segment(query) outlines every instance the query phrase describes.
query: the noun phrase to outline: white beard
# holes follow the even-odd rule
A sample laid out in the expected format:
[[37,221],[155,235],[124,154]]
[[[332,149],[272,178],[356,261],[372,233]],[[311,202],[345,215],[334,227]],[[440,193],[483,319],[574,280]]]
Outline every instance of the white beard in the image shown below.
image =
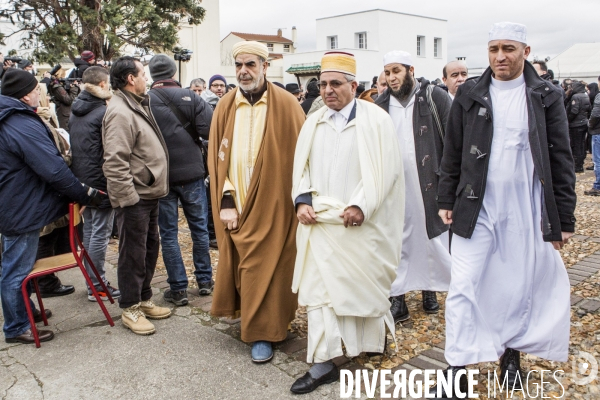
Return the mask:
[[241,89],[245,92],[252,92],[258,88],[260,83],[260,77],[265,75],[264,74],[264,69],[261,64],[258,76],[255,80],[254,78],[251,83],[246,85],[241,83],[240,81],[240,77],[236,77],[239,85]]

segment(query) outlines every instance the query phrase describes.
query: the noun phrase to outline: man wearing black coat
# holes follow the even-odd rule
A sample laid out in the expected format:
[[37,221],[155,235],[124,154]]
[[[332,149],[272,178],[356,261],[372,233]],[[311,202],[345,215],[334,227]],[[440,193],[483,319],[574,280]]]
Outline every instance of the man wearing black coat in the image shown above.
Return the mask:
[[305,98],[301,105],[302,108],[306,115],[309,111],[315,99],[319,97],[320,95],[319,89],[318,89],[316,81],[311,81],[307,86],[307,93]]
[[572,95],[569,102],[567,103],[566,108],[569,124],[569,133],[571,146],[571,150],[573,155],[575,167],[575,172],[584,172],[583,165],[586,156],[585,145],[585,139],[588,128],[588,120],[591,109],[590,99],[585,89],[585,83],[578,81],[573,81],[572,86]]
[[95,55],[92,51],[86,50],[80,54],[80,58],[75,59],[74,63],[75,67],[69,75],[69,78],[73,78],[73,79],[77,78],[82,79],[85,71],[90,67],[96,64]]
[[[541,358],[564,362],[568,359],[570,316],[570,284],[564,265],[558,251],[574,232],[575,216],[575,177],[569,144],[567,118],[562,101],[562,93],[552,82],[541,79],[526,58],[530,53],[524,25],[504,22],[494,25],[489,33],[488,52],[490,67],[479,77],[470,79],[460,86],[451,109],[446,131],[438,192],[439,213],[445,223],[452,224],[452,279],[446,303],[446,343],[445,356],[451,366],[449,373],[456,377],[467,364],[501,361],[501,382],[505,379],[510,389],[520,389],[526,377],[520,367],[520,352],[526,352]],[[452,394],[441,390],[444,398],[452,398]],[[461,379],[461,390],[466,385],[466,379]]]
[[207,227],[207,204],[204,161],[199,144],[201,139],[208,140],[210,125],[212,118],[212,108],[200,96],[188,89],[182,89],[179,83],[173,79],[177,70],[175,61],[162,53],[153,57],[148,65],[153,82],[150,92],[151,109],[164,138],[169,154],[169,194],[159,201],[159,224],[163,258],[167,272],[170,288],[165,291],[164,299],[179,306],[188,304],[187,293],[188,281],[178,241],[178,202],[180,202],[187,220],[193,244],[193,260],[195,268],[194,272],[201,296],[211,294],[214,283],[212,279],[212,269],[209,251],[209,239]]
[[405,294],[410,291],[421,290],[423,308],[425,312],[433,314],[439,310],[436,291],[447,291],[450,283],[451,260],[448,249],[449,243],[448,226],[443,223],[437,212],[436,193],[437,189],[439,164],[442,156],[444,128],[447,120],[452,100],[445,91],[423,78],[415,79],[413,61],[411,55],[404,51],[391,51],[384,56],[384,73],[389,88],[376,99],[376,104],[383,108],[392,117],[402,152],[406,187],[405,214],[401,260],[397,272],[397,276],[391,288],[391,312],[395,322],[406,321],[410,316],[405,300]]
[[[82,77],[83,89],[71,108],[71,114],[69,122],[72,157],[71,169],[78,179],[88,185],[107,192],[107,182],[102,169],[104,161],[104,150],[102,140],[102,123],[106,109],[106,105],[111,96],[109,89],[109,71],[101,67],[94,66],[86,69]],[[106,251],[113,227],[114,211],[108,198],[96,207],[87,207],[84,211],[84,245],[93,263],[113,298],[117,299],[121,296],[119,290],[111,286],[106,279],[104,265]],[[85,264],[92,281],[102,299],[107,301],[108,297],[92,271],[86,259]],[[88,286],[88,300],[96,301],[95,297]]]

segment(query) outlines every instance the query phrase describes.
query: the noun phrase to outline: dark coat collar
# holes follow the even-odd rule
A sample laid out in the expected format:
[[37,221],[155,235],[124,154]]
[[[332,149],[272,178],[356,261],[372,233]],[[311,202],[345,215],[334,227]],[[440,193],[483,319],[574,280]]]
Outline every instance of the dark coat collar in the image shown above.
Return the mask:
[[[470,95],[473,95],[479,98],[484,98],[488,96],[489,92],[489,87],[491,83],[492,71],[489,66],[480,77],[475,85],[469,92]],[[545,85],[545,81],[539,76],[532,65],[527,61],[525,61],[524,72],[525,81],[527,88],[535,89]]]

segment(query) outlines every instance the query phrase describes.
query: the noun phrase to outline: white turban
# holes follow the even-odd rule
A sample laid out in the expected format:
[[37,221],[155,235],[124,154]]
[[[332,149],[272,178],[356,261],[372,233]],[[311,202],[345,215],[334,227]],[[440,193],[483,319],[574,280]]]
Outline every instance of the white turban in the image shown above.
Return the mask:
[[232,51],[234,59],[240,54],[253,54],[263,58],[265,60],[267,60],[269,53],[267,46],[265,44],[255,41],[242,41],[233,45]]
[[385,66],[389,64],[396,63],[413,66],[413,61],[410,53],[403,51],[399,51],[395,50],[389,52],[384,56],[383,61]]
[[508,22],[500,22],[493,25],[489,33],[489,38],[488,42],[495,40],[510,40],[520,42],[526,44],[527,42],[527,29],[525,25],[516,23]]

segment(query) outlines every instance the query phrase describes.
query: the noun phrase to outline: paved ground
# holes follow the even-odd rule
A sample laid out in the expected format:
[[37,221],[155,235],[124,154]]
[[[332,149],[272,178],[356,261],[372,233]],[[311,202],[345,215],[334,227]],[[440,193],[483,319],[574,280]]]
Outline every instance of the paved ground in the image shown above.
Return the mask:
[[[108,304],[110,313],[115,320],[115,327],[109,327],[97,303],[88,302],[79,270],[73,269],[59,274],[63,282],[76,284],[77,289],[74,294],[60,298],[45,299],[44,304],[54,312],[49,326],[56,334],[55,339],[45,343],[37,350],[34,345],[11,345],[0,342],[0,398],[5,399],[189,399],[193,398],[220,399],[272,399],[293,398],[288,389],[297,377],[306,372],[308,366],[278,349],[273,362],[263,365],[253,364],[250,359],[250,347],[235,338],[235,321],[224,322],[210,318],[201,308],[179,307],[171,318],[155,322],[157,334],[145,337],[135,335],[122,326],[118,306]],[[330,385],[302,399],[337,398],[338,385]],[[285,350],[295,343],[292,339],[279,345]],[[115,267],[109,266],[108,275],[115,281]],[[155,294],[155,302],[164,305],[161,294]],[[194,304],[198,304],[199,297],[192,296]]]
[[[137,336],[121,326],[119,306],[106,303],[115,321],[115,327],[109,326],[97,304],[87,300],[83,278],[78,270],[73,269],[59,274],[64,283],[75,284],[77,291],[68,297],[45,299],[45,305],[54,312],[49,326],[57,335],[38,350],[32,345],[10,345],[0,342],[0,398],[5,399],[185,399],[189,398],[264,399],[300,398],[305,399],[339,398],[339,384],[328,385],[311,394],[298,397],[290,394],[289,388],[295,379],[306,372],[306,339],[291,333],[287,340],[277,345],[274,360],[266,365],[255,365],[249,359],[250,347],[239,340],[239,321],[213,318],[208,315],[213,297],[197,297],[197,288],[189,291],[190,306],[175,309],[172,318],[155,322],[157,334],[146,337]],[[600,360],[600,272],[600,252],[596,248],[600,235],[595,217],[600,209],[597,200],[581,196],[578,207],[590,206],[584,213],[593,217],[588,230],[579,228],[569,255],[563,253],[572,287],[571,353],[584,349]],[[409,307],[414,318],[397,329],[397,334],[403,338],[398,343],[398,352],[404,360],[392,370],[435,369],[445,368],[443,337],[427,338],[426,332],[443,323],[443,315],[419,317],[419,299],[414,297],[409,300]],[[561,368],[565,371],[566,399],[599,399],[600,393],[597,386],[577,386],[567,380],[571,362],[542,364],[539,359],[524,357],[525,368],[540,366],[554,370]],[[384,368],[375,358],[351,360],[341,357],[335,360],[342,369],[355,370],[361,368]],[[166,306],[161,293],[168,286],[163,270],[159,269],[153,281],[156,303]],[[109,279],[116,283],[116,253],[109,251],[107,269]],[[485,375],[486,368],[497,369],[497,362],[478,366]],[[588,185],[592,174],[588,173],[578,179],[582,185]],[[423,351],[408,351],[423,346]]]

